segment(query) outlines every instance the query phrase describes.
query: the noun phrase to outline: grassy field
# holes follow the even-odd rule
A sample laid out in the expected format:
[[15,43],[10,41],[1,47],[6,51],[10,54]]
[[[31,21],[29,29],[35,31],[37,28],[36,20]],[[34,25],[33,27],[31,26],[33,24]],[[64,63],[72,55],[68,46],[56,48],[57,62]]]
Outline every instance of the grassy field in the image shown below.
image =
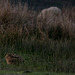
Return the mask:
[[[1,2],[0,5],[0,69],[2,73],[2,70],[17,71],[32,70],[30,71],[37,72],[41,71],[44,72],[55,72],[63,73],[61,72],[68,73],[75,73],[75,9],[74,7],[70,8],[65,8],[61,9],[62,11],[61,17],[58,22],[56,18],[54,21],[54,19],[48,24],[46,20],[47,19],[37,19],[39,12],[33,11],[33,10],[28,8],[27,4],[23,5],[20,3],[16,5],[9,3],[11,2],[5,1],[7,2]],[[13,53],[22,56],[25,61],[24,64],[16,65],[9,64],[11,65],[9,65],[6,63],[5,56],[8,53]],[[31,73],[34,74],[38,74],[36,73]],[[41,74],[43,73],[38,73]]]

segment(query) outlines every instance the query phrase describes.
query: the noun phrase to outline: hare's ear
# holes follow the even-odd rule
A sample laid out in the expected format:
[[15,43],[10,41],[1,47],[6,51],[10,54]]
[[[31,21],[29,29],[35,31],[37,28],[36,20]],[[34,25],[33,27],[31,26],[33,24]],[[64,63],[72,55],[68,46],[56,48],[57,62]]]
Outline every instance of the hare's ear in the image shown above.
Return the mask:
[[6,54],[5,57],[6,59],[8,56],[8,54]]

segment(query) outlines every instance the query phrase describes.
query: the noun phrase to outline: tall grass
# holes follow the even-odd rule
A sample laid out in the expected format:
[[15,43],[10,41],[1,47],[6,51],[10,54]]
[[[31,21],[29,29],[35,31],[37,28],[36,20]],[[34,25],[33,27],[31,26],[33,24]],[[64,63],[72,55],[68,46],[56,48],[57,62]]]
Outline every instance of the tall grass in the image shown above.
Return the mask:
[[[25,54],[34,55],[31,57],[30,55],[28,60],[26,60],[26,65],[29,65],[28,68],[39,70],[47,71],[64,72],[75,72],[75,45],[74,47],[75,41],[75,8],[69,9],[70,8],[63,9],[63,11],[60,19],[59,22],[55,20],[55,21],[51,22],[53,23],[46,24],[45,20],[41,19],[39,22],[37,19],[38,12],[31,10],[29,10],[27,5],[26,3],[23,7],[21,3],[20,3],[17,5],[11,5],[11,3],[7,1],[5,2],[1,2],[0,5],[0,54],[1,52],[0,57],[1,57],[0,60],[2,60],[2,62],[4,62],[4,58],[5,54],[9,52],[12,53],[16,53],[20,54],[20,53],[26,58]],[[30,63],[28,62],[29,60],[33,65],[31,67]],[[2,64],[2,69],[4,68]]]

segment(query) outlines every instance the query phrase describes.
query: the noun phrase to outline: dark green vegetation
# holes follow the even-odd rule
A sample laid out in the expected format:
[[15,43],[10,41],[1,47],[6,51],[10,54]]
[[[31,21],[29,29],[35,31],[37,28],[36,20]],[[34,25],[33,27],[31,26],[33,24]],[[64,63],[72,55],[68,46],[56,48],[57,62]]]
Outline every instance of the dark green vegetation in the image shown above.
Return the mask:
[[[45,23],[45,20],[41,19],[41,21],[38,21],[37,18],[37,14],[39,13],[28,9],[27,5],[22,6],[20,3],[16,6],[12,5],[8,2],[4,3],[5,2],[1,3],[0,4],[0,58],[0,69],[3,70],[11,70],[22,71],[26,70],[37,71],[41,71],[58,72],[65,72],[70,73],[70,72],[74,73],[75,71],[75,37],[75,29],[72,25],[74,24],[75,26],[75,8],[69,9],[70,8],[64,9],[62,9],[62,21],[58,23],[59,22],[54,21],[52,25],[49,25]],[[16,65],[10,65],[6,64],[5,58],[6,53],[13,53],[21,55],[25,60],[25,62],[24,64]]]
[[3,75],[75,75],[75,74],[71,74],[70,72],[70,74],[66,73],[56,73],[44,72],[35,72],[29,73],[25,73],[22,71],[18,72],[10,71],[6,72],[8,71],[2,71],[1,69],[0,74]]

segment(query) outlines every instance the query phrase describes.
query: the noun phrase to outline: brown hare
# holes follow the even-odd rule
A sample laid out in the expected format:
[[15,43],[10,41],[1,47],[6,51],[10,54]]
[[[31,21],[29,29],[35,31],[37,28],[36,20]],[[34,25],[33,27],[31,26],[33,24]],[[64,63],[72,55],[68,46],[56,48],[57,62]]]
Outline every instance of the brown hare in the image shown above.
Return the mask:
[[15,54],[10,53],[6,54],[5,58],[7,63],[8,64],[17,64],[25,62],[23,61],[25,60],[21,57]]

